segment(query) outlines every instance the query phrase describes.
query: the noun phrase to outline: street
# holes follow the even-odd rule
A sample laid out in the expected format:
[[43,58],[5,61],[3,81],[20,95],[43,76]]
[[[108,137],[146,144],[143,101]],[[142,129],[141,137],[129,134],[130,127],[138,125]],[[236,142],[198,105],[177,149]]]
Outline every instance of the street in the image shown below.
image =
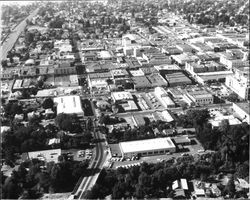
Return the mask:
[[2,60],[6,59],[8,51],[10,51],[13,47],[19,36],[24,30],[27,24],[26,25],[26,20],[28,19],[32,19],[38,12],[39,8],[38,8],[34,11],[18,25],[13,30],[10,34],[9,34],[7,42],[6,40],[1,47],[1,60]]
[[[81,183],[74,195],[74,199],[80,199],[84,198],[84,192],[92,188],[96,181],[98,177],[103,165],[106,160],[107,155],[103,152],[105,152],[105,142],[98,142],[96,145],[96,152],[95,157],[90,164],[89,168],[91,171],[90,175],[86,177],[83,178]],[[98,131],[99,132],[94,132],[94,138],[97,139],[101,139],[104,137],[100,136],[103,134]]]

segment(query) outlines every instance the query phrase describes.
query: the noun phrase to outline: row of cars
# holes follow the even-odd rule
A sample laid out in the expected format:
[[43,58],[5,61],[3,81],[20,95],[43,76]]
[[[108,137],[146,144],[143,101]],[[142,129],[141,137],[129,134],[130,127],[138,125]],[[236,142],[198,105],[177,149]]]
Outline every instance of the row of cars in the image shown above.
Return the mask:
[[77,153],[77,157],[80,158],[82,157],[86,159],[91,159],[93,153],[92,150],[88,149],[84,150],[79,150]]

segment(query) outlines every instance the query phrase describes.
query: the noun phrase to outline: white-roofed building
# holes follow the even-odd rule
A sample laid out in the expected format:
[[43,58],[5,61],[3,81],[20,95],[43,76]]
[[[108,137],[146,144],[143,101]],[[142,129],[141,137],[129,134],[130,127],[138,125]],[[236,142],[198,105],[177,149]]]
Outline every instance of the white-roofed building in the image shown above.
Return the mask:
[[174,120],[170,113],[166,110],[165,110],[161,112],[161,114],[165,120],[166,122],[170,122],[174,121]]
[[122,154],[123,157],[131,157],[136,155],[139,154],[142,156],[148,156],[153,155],[164,154],[170,152],[175,152],[176,150],[176,148],[174,144],[170,138],[168,137],[164,138],[160,138],[141,140],[125,142],[120,142],[119,144]]
[[130,72],[133,77],[140,76],[145,76],[144,71],[143,73],[142,69],[137,69],[139,70],[130,70]]
[[61,149],[50,149],[52,150],[36,151],[32,152],[28,152],[28,155],[29,159],[37,159],[47,162],[52,162],[52,161],[56,163],[58,162],[58,158],[61,154]]
[[112,91],[111,96],[115,102],[120,101],[124,101],[133,100],[133,97],[131,93],[130,92],[126,92],[122,91],[123,92],[113,92]]
[[175,107],[175,103],[174,102],[168,95],[164,88],[160,87],[156,87],[155,89],[155,93],[154,91],[156,97],[158,98],[165,108],[171,108]]
[[0,128],[1,130],[0,131],[2,136],[2,132],[3,133],[11,129],[9,126],[2,126]]
[[97,53],[99,58],[104,60],[108,60],[112,59],[112,56],[110,52],[108,51],[101,51]]
[[54,101],[57,105],[57,114],[62,113],[68,114],[79,113],[84,113],[83,108],[82,110],[82,105],[81,101],[80,96],[73,95],[71,96],[66,96],[58,97],[54,98]]
[[188,186],[187,181],[186,179],[180,179],[180,181],[178,180],[174,181],[172,185],[172,189],[174,190],[179,188],[180,189],[188,190]]
[[138,108],[136,104],[133,100],[129,100],[125,103],[121,104],[121,105],[126,112],[133,111],[138,111]]

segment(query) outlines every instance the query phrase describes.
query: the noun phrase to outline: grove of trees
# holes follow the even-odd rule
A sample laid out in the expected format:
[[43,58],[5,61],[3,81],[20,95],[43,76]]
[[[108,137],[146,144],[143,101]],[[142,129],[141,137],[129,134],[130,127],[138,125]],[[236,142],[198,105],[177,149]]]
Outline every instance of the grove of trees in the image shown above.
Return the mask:
[[58,163],[51,162],[46,164],[43,162],[35,159],[21,163],[17,171],[13,171],[12,175],[10,177],[6,177],[2,175],[2,183],[1,181],[2,192],[1,199],[17,199],[21,196],[22,199],[36,199],[40,197],[42,193],[55,192],[71,192],[74,186],[80,177],[87,174],[88,162],[67,161],[63,161]]

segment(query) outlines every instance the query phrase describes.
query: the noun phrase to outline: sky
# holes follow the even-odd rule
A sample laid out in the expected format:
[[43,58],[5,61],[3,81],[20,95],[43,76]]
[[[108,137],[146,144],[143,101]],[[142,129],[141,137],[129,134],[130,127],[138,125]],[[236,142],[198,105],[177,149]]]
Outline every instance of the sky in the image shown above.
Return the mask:
[[33,1],[16,1],[2,0],[0,3],[2,5],[17,5],[17,4],[21,5],[25,5],[30,4],[35,2]]
[[[22,0],[15,1],[7,0],[1,0],[0,3],[0,5],[18,5],[16,4],[22,5],[26,5],[31,4],[37,1],[39,2],[44,1],[54,1],[52,0],[34,0],[30,1]],[[58,2],[58,0],[55,1]]]

